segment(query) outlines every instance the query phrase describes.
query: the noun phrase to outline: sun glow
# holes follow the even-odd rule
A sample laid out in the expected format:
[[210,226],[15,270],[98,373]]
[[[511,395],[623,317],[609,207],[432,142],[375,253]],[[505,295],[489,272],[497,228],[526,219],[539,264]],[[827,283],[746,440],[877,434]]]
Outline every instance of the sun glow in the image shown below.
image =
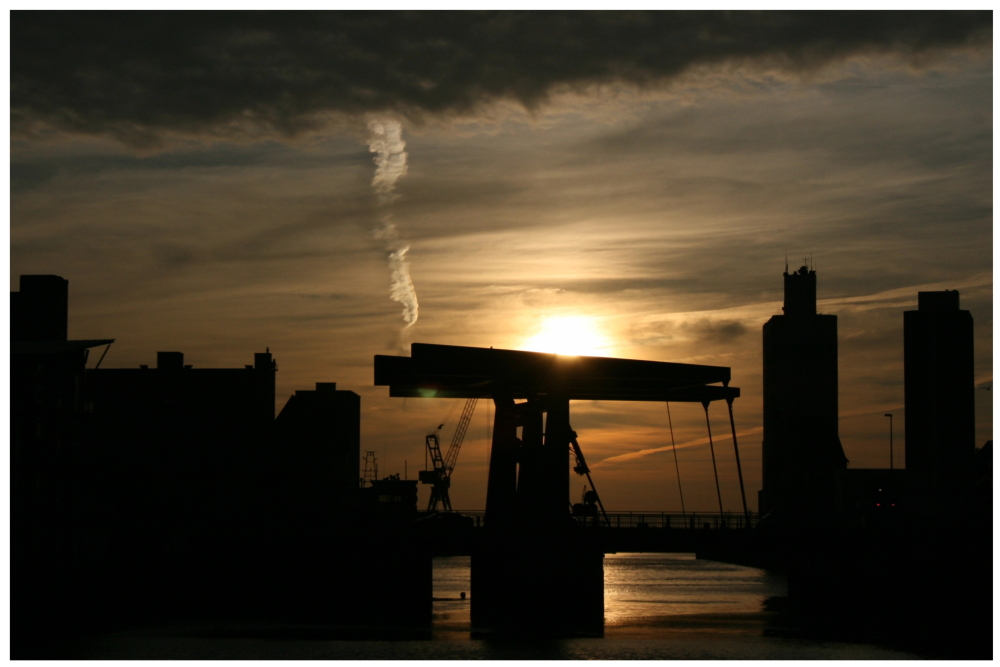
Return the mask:
[[542,324],[539,332],[524,342],[520,349],[530,351],[554,353],[564,355],[583,355],[598,356],[612,344],[602,335],[592,318],[583,316],[549,317]]

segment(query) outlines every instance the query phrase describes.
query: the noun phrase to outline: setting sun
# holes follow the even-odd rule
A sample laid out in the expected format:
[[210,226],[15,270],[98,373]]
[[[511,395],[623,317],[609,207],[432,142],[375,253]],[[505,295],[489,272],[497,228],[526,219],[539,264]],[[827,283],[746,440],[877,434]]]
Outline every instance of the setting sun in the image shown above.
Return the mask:
[[593,319],[585,316],[549,317],[542,324],[539,332],[524,342],[521,348],[527,351],[544,352],[566,355],[600,355],[610,347],[610,343],[599,331]]

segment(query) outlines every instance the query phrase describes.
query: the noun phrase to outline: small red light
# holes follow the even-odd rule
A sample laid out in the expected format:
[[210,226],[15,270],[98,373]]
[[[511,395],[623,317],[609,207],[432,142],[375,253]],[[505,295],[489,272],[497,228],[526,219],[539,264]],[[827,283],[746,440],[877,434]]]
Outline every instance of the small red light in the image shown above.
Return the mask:
[[876,503],[876,506],[879,507],[880,507],[880,503]]
[[894,507],[895,507],[895,503],[892,503],[891,506]]

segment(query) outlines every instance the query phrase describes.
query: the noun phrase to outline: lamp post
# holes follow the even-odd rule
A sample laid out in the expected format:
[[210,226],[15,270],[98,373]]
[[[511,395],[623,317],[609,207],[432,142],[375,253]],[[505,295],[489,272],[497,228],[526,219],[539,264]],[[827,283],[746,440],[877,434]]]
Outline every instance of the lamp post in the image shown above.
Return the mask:
[[893,415],[890,413],[886,413],[884,416],[889,418],[890,430],[890,470],[893,470],[894,466],[893,461],[893,430],[892,426],[893,418],[892,420]]

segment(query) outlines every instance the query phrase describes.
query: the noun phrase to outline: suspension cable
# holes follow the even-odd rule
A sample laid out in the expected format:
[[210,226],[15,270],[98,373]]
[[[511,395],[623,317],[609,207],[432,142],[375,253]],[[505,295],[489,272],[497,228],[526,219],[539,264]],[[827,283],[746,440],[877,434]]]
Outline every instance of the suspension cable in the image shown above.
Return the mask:
[[742,473],[733,413],[733,398],[729,397],[725,400],[727,400],[733,440],[735,454],[740,487],[746,526],[748,529],[750,526],[750,517],[747,504]]
[[721,497],[721,492],[719,484],[716,461],[710,423],[708,413],[709,401],[704,401],[703,405],[705,412],[707,426],[714,473],[718,499],[720,515],[724,514]]
[[670,430],[673,455],[675,462],[675,467],[682,511],[682,517],[686,516],[686,512],[684,503],[680,477],[678,459],[676,451],[676,446],[672,424],[672,419],[669,405],[669,401],[666,402],[668,417],[668,422]]

